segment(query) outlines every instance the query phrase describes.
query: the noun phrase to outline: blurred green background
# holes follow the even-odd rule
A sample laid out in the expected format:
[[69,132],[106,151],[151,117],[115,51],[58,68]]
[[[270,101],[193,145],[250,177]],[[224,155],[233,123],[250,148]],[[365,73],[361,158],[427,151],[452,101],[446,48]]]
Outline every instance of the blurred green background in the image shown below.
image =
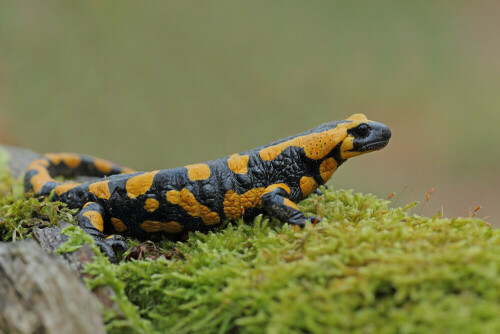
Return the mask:
[[393,130],[393,139],[385,150],[348,161],[334,176],[331,185],[386,197],[392,192],[402,193],[392,199],[399,204],[413,200],[425,201],[425,193],[434,187],[428,206],[416,208],[415,212],[432,216],[443,209],[446,216],[467,214],[478,205],[484,206],[477,215],[500,227],[499,185],[500,55],[500,3],[496,1],[351,2],[347,1],[87,1],[0,1],[0,141],[42,152],[71,151],[99,156],[139,169],[167,168],[221,157],[303,131],[325,122],[345,118],[354,113],[365,113],[370,119],[386,123]]

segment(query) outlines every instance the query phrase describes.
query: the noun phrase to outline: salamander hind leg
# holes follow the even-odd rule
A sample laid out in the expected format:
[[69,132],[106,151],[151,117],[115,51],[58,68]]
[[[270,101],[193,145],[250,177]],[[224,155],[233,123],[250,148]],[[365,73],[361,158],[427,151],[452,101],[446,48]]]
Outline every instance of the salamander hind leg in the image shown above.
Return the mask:
[[87,233],[93,237],[96,243],[110,260],[110,261],[115,262],[115,253],[113,249],[114,247],[118,247],[124,250],[127,250],[127,246],[123,238],[118,235],[113,235],[106,237],[104,233],[105,211],[103,206],[95,202],[88,202],[76,217],[78,225]]
[[265,192],[262,196],[262,203],[265,210],[272,216],[277,218],[282,221],[287,222],[293,225],[304,227],[307,221],[314,223],[321,221],[321,218],[315,216],[311,217],[305,217],[304,213],[298,208],[296,204],[289,199],[290,191],[286,185],[281,186],[277,185],[274,185],[267,188]]

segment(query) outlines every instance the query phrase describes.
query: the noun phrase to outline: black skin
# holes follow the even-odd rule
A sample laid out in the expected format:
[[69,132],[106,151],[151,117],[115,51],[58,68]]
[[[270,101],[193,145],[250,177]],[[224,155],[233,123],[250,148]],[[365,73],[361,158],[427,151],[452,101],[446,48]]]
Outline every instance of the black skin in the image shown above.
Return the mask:
[[[230,190],[241,196],[256,189],[265,189],[271,185],[284,184],[265,192],[253,200],[261,200],[261,204],[245,208],[242,217],[246,222],[263,213],[275,217],[284,222],[302,227],[308,222],[318,222],[320,217],[307,217],[294,205],[287,201],[296,202],[307,196],[301,188],[301,179],[306,176],[315,181],[315,188],[310,191],[321,192],[316,188],[326,182],[320,172],[320,166],[325,160],[333,158],[338,166],[345,162],[343,155],[363,153],[383,148],[388,142],[391,136],[390,130],[384,124],[368,121],[346,131],[353,138],[352,148],[344,153],[341,141],[319,159],[312,159],[307,156],[304,148],[291,145],[282,150],[280,154],[270,161],[263,160],[259,152],[265,148],[286,142],[296,137],[314,134],[322,134],[350,121],[345,120],[326,123],[296,136],[292,136],[252,150],[240,153],[239,157],[248,155],[247,173],[235,173],[228,166],[228,157],[207,162],[211,174],[207,179],[193,181],[189,178],[185,167],[160,170],[154,176],[151,186],[144,192],[132,199],[127,192],[127,180],[145,173],[121,174],[125,169],[113,164],[110,174],[116,174],[94,181],[86,182],[58,195],[54,195],[52,200],[65,202],[70,208],[82,208],[77,217],[77,221],[80,227],[90,234],[108,257],[114,259],[113,247],[127,249],[122,236],[116,235],[106,238],[107,234],[117,233],[116,227],[109,222],[112,217],[119,219],[126,228],[121,234],[141,239],[151,238],[160,235],[175,237],[190,231],[206,231],[218,226],[226,219],[236,218],[227,216],[225,210],[225,198]],[[81,162],[76,168],[66,165],[64,161],[56,161],[52,158],[46,157],[41,159],[50,175],[72,176],[79,175],[105,176],[94,167],[94,157],[80,156]],[[186,211],[182,206],[168,201],[167,194],[172,191],[182,191],[188,191],[199,204],[217,215],[219,219],[215,223]],[[183,231],[147,231],[139,225],[144,221],[177,222]],[[109,188],[109,198],[103,198],[90,191],[89,187],[99,181],[106,181]],[[33,191],[33,177],[40,173],[40,168],[27,169],[25,180],[26,192]],[[35,195],[40,196],[47,196],[60,184],[53,180],[48,180]],[[102,218],[102,230],[97,228],[85,213],[90,211],[99,214]],[[145,210],[144,206],[147,199],[158,201],[159,207],[152,212]]]

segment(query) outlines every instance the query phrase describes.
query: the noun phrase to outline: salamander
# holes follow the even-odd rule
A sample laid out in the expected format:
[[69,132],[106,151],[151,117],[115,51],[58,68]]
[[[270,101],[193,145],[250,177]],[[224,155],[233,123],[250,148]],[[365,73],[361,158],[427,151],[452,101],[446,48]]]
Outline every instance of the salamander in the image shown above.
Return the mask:
[[[302,227],[308,222],[318,222],[320,217],[306,217],[295,203],[306,197],[328,181],[339,166],[352,157],[382,149],[387,145],[391,136],[391,131],[386,125],[369,120],[362,114],[355,114],[344,120],[328,122],[302,133],[282,139],[254,149],[215,160],[176,168],[150,171],[135,171],[98,158],[68,153],[46,154],[31,163],[25,174],[25,191],[41,198],[54,194],[51,200],[65,203],[71,208],[81,209],[76,216],[77,224],[95,239],[96,243],[110,259],[114,259],[114,246],[127,250],[123,235],[143,239],[160,235],[170,237],[192,231],[206,231],[218,226],[226,220],[236,220],[242,218],[247,221],[262,213],[268,214],[284,222]],[[56,181],[55,176],[73,177],[81,175],[99,177],[99,179],[81,183]]]

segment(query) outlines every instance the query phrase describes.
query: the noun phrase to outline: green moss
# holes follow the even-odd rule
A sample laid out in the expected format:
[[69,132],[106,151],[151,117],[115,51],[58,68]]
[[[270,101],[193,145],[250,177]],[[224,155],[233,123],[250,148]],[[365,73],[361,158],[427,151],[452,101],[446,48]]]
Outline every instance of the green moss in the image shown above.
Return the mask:
[[74,222],[73,214],[77,211],[67,209],[65,204],[58,202],[51,202],[50,197],[40,201],[32,197],[26,198],[23,189],[22,179],[14,179],[11,175],[7,164],[10,158],[7,152],[0,147],[0,241],[14,241],[18,239],[24,239],[31,236],[31,233],[34,227],[44,227],[57,225],[62,220],[69,222]]
[[119,279],[116,274],[117,267],[110,264],[109,260],[103,255],[95,244],[91,236],[90,236],[77,226],[71,226],[64,229],[62,232],[70,237],[69,241],[65,243],[58,248],[58,253],[68,252],[72,252],[79,248],[85,244],[89,244],[97,255],[93,263],[87,266],[86,273],[94,278],[87,281],[87,285],[91,290],[100,286],[109,286],[114,290],[116,294],[113,298],[119,308],[104,311],[104,318],[107,323],[109,328],[115,332],[127,331],[138,333],[138,332],[147,333],[152,331],[150,322],[140,317],[137,306],[131,303],[125,293],[126,282]]
[[66,235],[69,236],[69,240],[60,246],[56,251],[58,253],[70,253],[76,251],[84,245],[89,245],[96,254],[102,255],[99,249],[95,244],[94,239],[82,229],[75,225],[64,228],[61,232]]
[[500,231],[492,229],[479,219],[471,218],[442,219],[421,217],[407,213],[407,208],[389,208],[388,203],[373,196],[343,191],[324,190],[324,196],[312,196],[298,205],[309,214],[321,214],[324,218],[322,223],[299,230],[259,217],[251,224],[236,223],[210,234],[193,233],[187,243],[164,242],[160,244],[166,251],[175,247],[176,259],[135,260],[113,265],[102,257],[85,269],[95,277],[87,282],[90,288],[108,284],[116,291],[119,310],[105,311],[109,333],[141,332],[204,333],[262,333],[389,332],[500,332]]
[[34,227],[45,227],[58,225],[61,220],[72,222],[74,221],[73,215],[77,210],[67,209],[63,203],[57,202],[50,202],[49,197],[41,201],[32,197],[28,198],[17,199],[12,195],[4,197],[0,197],[0,239],[4,241],[9,240],[14,241],[18,239],[23,239],[30,236]]

